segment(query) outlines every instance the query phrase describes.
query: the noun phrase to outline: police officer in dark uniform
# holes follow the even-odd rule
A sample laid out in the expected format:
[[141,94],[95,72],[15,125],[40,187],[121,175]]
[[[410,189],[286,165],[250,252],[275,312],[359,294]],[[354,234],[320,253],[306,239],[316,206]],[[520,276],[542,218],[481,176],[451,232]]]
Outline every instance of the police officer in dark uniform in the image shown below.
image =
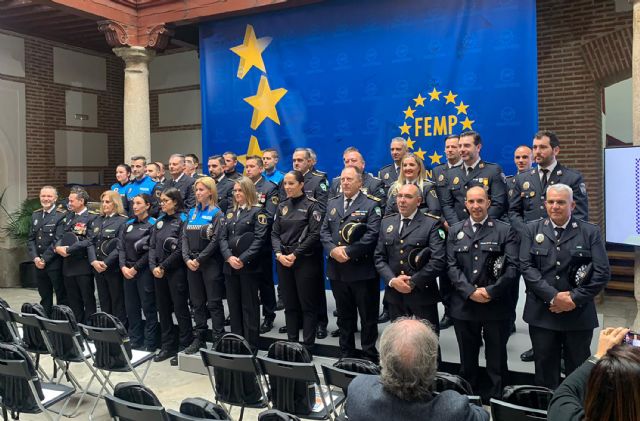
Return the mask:
[[338,313],[339,340],[342,357],[356,357],[356,352],[354,335],[357,329],[358,313],[362,321],[361,343],[363,356],[377,363],[380,357],[375,345],[378,336],[377,323],[378,309],[380,297],[379,288],[379,277],[375,269],[373,256],[377,241],[382,212],[379,198],[361,192],[363,175],[358,168],[349,166],[343,169],[341,176],[341,194],[328,200],[328,213],[325,218],[321,230],[321,241],[325,251],[329,256],[327,265],[327,275],[330,280]]
[[218,198],[217,203],[222,212],[225,213],[229,205],[229,200],[232,196],[231,192],[233,188],[233,182],[231,179],[227,178],[224,172],[224,158],[220,155],[215,155],[208,158],[208,168],[210,176],[215,180]]
[[[365,164],[364,159],[356,147],[348,147],[343,154],[343,160],[345,168],[349,166],[356,167],[362,174],[362,193],[371,195],[380,199],[380,208],[384,210],[386,202],[386,188],[383,182],[378,178],[369,173],[364,172]],[[340,176],[333,178],[329,191],[329,197],[333,197],[338,196],[342,191],[341,189]]]
[[311,350],[315,343],[318,320],[324,289],[324,280],[317,275],[323,271],[323,258],[319,238],[319,234],[322,221],[322,210],[315,199],[308,197],[304,192],[304,178],[301,172],[293,170],[285,175],[282,185],[287,197],[277,208],[271,235],[271,242],[277,261],[276,266],[279,282],[279,289],[283,296],[286,326],[287,340],[299,342],[300,319],[302,322],[302,344]]
[[62,273],[62,260],[54,251],[54,246],[56,239],[56,233],[62,225],[62,221],[65,215],[63,211],[55,206],[58,195],[57,190],[51,186],[44,186],[40,191],[40,201],[42,208],[33,212],[31,219],[31,226],[28,239],[28,249],[29,255],[36,267],[36,276],[39,294],[45,311],[49,314],[53,305],[53,296],[54,290],[56,295],[56,304],[61,305],[67,305],[67,298]]
[[[517,282],[518,240],[515,233],[508,224],[487,216],[490,205],[488,195],[482,185],[467,189],[466,204],[470,217],[450,227],[447,243],[448,271],[454,290],[450,295],[450,312],[452,317],[461,358],[460,375],[470,383],[474,391],[479,392],[485,401],[493,397],[500,397],[508,375],[506,346],[509,336],[509,328],[513,307],[512,292]],[[487,373],[491,384],[489,390],[479,390],[478,376],[479,372],[478,354],[484,338]]]
[[126,164],[119,164],[116,168],[115,177],[116,175],[116,183],[112,184],[110,189],[117,192],[121,197],[121,199],[125,213],[128,214],[129,211],[128,206],[127,190],[128,191],[130,186],[129,186],[131,175],[131,167]]
[[[160,203],[162,212],[151,231],[149,257],[149,267],[155,281],[155,295],[159,317],[161,333],[161,350],[153,361],[159,362],[174,357],[179,349],[185,349],[193,342],[193,330],[188,303],[189,298],[186,267],[182,257],[181,239],[184,225],[187,220],[187,216],[182,210],[184,206],[180,191],[174,188],[168,188],[160,195]],[[174,327],[172,314],[175,314],[178,325],[177,332]]]
[[183,202],[186,209],[192,208],[195,204],[195,199],[193,189],[194,179],[185,173],[185,157],[181,154],[174,154],[170,156],[169,163],[169,171],[171,175],[171,179],[166,184],[167,187],[172,187],[179,190],[183,198]]
[[237,166],[237,154],[228,150],[227,152],[224,152],[222,156],[224,160],[224,175],[232,181],[235,181],[242,177],[242,174],[238,172],[236,168]]
[[235,181],[234,188],[234,207],[228,211],[220,232],[220,251],[225,262],[224,267],[225,280],[232,332],[243,336],[254,349],[258,348],[259,332],[259,308],[258,291],[262,275],[260,261],[260,254],[267,239],[268,216],[265,211],[257,202],[257,194],[253,183],[248,177],[243,177]]
[[93,267],[100,305],[102,311],[115,316],[126,326],[127,321],[124,298],[124,283],[123,276],[120,270],[117,243],[127,219],[125,215],[120,196],[114,191],[105,191],[101,196],[101,204],[100,215],[93,221],[90,234],[91,242],[87,250],[89,263]]
[[[124,277],[124,287],[125,307],[129,325],[128,329],[132,348],[137,349],[143,349],[149,352],[154,352],[158,347],[160,334],[156,309],[154,280],[149,269],[149,242],[151,230],[156,220],[148,215],[151,204],[151,196],[143,193],[134,197],[131,203],[134,216],[126,222],[119,238],[118,247],[120,269]],[[141,317],[144,312],[144,321]]]
[[593,330],[598,324],[594,298],[605,286],[610,278],[610,268],[605,246],[598,227],[571,215],[576,206],[572,197],[573,189],[565,184],[558,183],[547,188],[545,206],[549,216],[540,220],[529,222],[523,232],[519,254],[521,269],[527,288],[527,296],[524,312],[524,320],[528,323],[534,354],[536,384],[554,389],[560,384],[560,361],[562,355],[565,365],[565,375],[569,375],[589,357]]
[[420,189],[422,193],[422,199],[420,206],[423,211],[439,217],[441,213],[440,203],[436,192],[435,185],[432,181],[426,178],[426,172],[423,161],[414,154],[405,154],[401,160],[399,177],[389,190],[389,194],[384,213],[387,214],[397,213],[396,195],[401,185],[408,184],[416,184]]
[[468,131],[461,134],[459,140],[460,155],[463,161],[462,166],[452,168],[447,171],[447,186],[442,189],[443,195],[441,200],[443,204],[442,212],[449,226],[468,218],[468,214],[465,206],[466,190],[474,185],[481,184],[487,189],[491,204],[488,215],[495,219],[501,219],[506,212],[508,204],[505,178],[502,169],[499,165],[483,161],[480,156],[482,140],[478,132]]
[[150,211],[150,215],[156,219],[160,213],[160,205],[159,201],[161,193],[165,190],[167,181],[166,178],[160,178],[160,167],[156,161],[151,163],[147,164],[147,174],[152,180],[156,182],[155,186],[153,188],[151,195],[153,198],[153,202],[152,207]]
[[191,177],[195,180],[199,178],[204,177],[205,175],[197,172],[200,162],[198,156],[192,153],[190,153],[185,155],[185,173]]
[[148,194],[152,199],[152,204],[155,202],[153,192],[156,183],[146,172],[146,166],[147,164],[146,157],[142,156],[133,156],[131,159],[131,170],[133,177],[128,186],[126,191],[127,201],[125,208],[130,217],[134,216],[133,211],[131,208],[131,202],[136,195],[143,194]]
[[400,162],[408,150],[407,143],[405,139],[401,137],[396,137],[391,140],[390,148],[390,152],[393,162],[381,168],[378,173],[378,178],[383,181],[386,191],[388,192],[393,183],[397,180],[400,172]]
[[85,190],[78,187],[73,187],[69,195],[68,200],[69,211],[63,219],[62,224],[58,225],[58,230],[55,249],[56,253],[63,257],[63,272],[65,289],[67,293],[69,305],[79,323],[85,323],[87,318],[97,311],[94,293],[94,286],[92,269],[88,261],[87,250],[90,243],[89,230],[96,215],[89,212],[86,205],[90,197]]
[[382,220],[379,237],[375,253],[375,265],[386,286],[385,291],[386,299],[389,305],[389,313],[392,321],[401,316],[415,316],[429,321],[434,327],[434,331],[439,332],[437,303],[440,299],[436,279],[445,268],[445,234],[441,227],[438,217],[425,214],[418,210],[422,197],[417,186],[409,183],[400,187],[397,194],[399,214],[386,215]]
[[275,317],[276,305],[276,299],[273,275],[273,259],[272,250],[270,242],[271,228],[276,209],[279,202],[278,191],[278,186],[272,182],[267,180],[263,176],[263,160],[258,156],[247,156],[245,163],[245,174],[254,184],[258,198],[258,204],[264,208],[268,218],[268,223],[266,239],[259,256],[261,277],[259,288],[260,301],[262,305],[264,321],[260,327],[260,333],[265,333],[272,330]]
[[195,182],[194,188],[196,200],[196,206],[189,211],[187,222],[184,227],[182,238],[182,257],[187,266],[187,277],[189,288],[189,293],[194,315],[195,338],[185,351],[188,355],[195,353],[206,344],[207,320],[211,316],[213,341],[216,342],[224,333],[224,308],[222,300],[225,294],[224,279],[222,273],[222,260],[219,250],[219,237],[220,222],[223,215],[216,204],[218,195],[215,182],[211,177],[202,177]]

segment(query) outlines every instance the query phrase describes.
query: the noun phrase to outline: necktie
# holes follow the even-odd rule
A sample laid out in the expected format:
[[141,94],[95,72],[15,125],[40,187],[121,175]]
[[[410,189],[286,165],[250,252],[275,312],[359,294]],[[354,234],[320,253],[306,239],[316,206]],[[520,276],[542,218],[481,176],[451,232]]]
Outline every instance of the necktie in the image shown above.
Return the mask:
[[352,201],[352,199],[351,198],[347,198],[345,201],[344,208],[345,213],[350,206]]
[[402,233],[409,224],[410,224],[411,220],[412,219],[407,218],[403,218],[402,221],[402,227],[400,231],[400,234],[402,234]]
[[467,175],[468,175],[473,171],[473,167],[467,167]]
[[546,192],[546,187],[547,189],[549,170],[547,169],[542,169],[542,182],[543,192]]
[[563,233],[565,229],[560,227],[556,227],[555,229],[556,237],[558,240],[561,238],[562,234]]
[[473,224],[474,232],[475,233],[477,233],[480,229],[482,226],[482,224],[480,223],[475,223]]

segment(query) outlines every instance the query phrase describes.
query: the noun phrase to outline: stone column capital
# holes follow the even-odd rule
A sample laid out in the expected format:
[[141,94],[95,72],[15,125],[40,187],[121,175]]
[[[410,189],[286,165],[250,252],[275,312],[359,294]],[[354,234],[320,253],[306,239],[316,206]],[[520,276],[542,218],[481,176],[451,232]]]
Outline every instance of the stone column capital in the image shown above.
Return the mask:
[[113,48],[113,52],[124,61],[126,65],[126,69],[137,67],[142,65],[146,68],[149,62],[154,58],[156,54],[155,50],[144,48],[146,47],[135,46],[130,47],[121,47]]

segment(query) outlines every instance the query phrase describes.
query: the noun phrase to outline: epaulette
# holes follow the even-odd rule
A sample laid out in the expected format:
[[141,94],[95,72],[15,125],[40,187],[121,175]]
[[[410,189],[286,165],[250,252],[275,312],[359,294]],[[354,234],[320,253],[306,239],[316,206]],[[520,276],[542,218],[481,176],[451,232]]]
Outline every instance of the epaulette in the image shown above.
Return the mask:
[[424,215],[432,218],[436,220],[440,221],[440,217],[435,215],[428,212],[423,212]]
[[312,197],[306,196],[308,200],[315,202],[318,202],[317,199],[316,199]]
[[327,173],[317,170],[313,170],[312,173],[312,175],[319,176],[325,176],[326,174]]
[[390,164],[388,164],[382,167],[382,169],[381,167],[379,171],[381,171],[387,168],[393,166],[391,165],[395,165],[392,163]]
[[67,210],[67,209],[63,204],[59,204],[56,208],[56,211],[62,212],[66,212]]
[[495,223],[499,223],[507,226],[511,226],[511,224],[509,224],[509,223],[498,219],[494,219],[493,222]]
[[254,207],[262,208],[262,205],[260,204],[255,204],[251,206]]
[[371,173],[368,173],[371,177],[372,178],[379,181],[383,181],[378,177],[376,176]]
[[165,213],[161,213],[156,219],[156,223],[157,222],[163,219],[166,214]]
[[43,212],[44,210],[44,208],[40,207],[42,208],[39,208],[33,211],[33,213],[39,212]]
[[530,221],[526,221],[527,226],[528,225],[531,225],[535,223],[537,223],[545,218],[540,217],[540,218],[533,220]]
[[341,196],[340,194],[335,196],[334,196],[328,199],[331,200],[336,199],[340,197]]
[[182,222],[184,222],[188,219],[187,215],[183,212],[180,213],[180,218]]
[[132,219],[127,220],[125,224],[133,224],[131,223],[135,222],[136,219],[134,218],[130,218]]
[[370,199],[371,199],[377,202],[381,202],[383,200],[379,198],[370,194],[365,195]]
[[100,212],[93,210],[88,210],[88,213],[94,215],[100,215]]
[[125,214],[118,214],[118,215],[126,218],[127,217],[129,216]]
[[398,213],[391,213],[389,214],[385,215],[384,214],[383,219],[390,217],[393,217],[398,215]]
[[149,217],[148,221],[151,225],[155,225],[156,221],[156,219],[152,217]]

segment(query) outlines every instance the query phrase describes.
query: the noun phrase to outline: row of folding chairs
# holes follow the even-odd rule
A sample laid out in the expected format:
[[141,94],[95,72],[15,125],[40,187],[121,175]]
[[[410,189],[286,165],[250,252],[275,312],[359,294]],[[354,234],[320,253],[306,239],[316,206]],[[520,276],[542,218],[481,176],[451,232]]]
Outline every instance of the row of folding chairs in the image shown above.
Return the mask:
[[[45,400],[35,393],[39,408],[48,419],[52,419],[47,409],[65,399],[63,410],[51,412],[57,413],[56,419],[76,416],[84,399],[89,395],[96,398],[89,415],[91,421],[98,403],[107,394],[113,391],[114,386],[110,379],[113,372],[131,373],[139,383],[143,384],[154,356],[151,352],[132,350],[130,356],[125,347],[125,338],[114,328],[102,328],[78,324],[78,329],[74,329],[68,320],[51,320],[36,315],[19,313],[9,308],[0,308],[0,323],[5,323],[10,329],[14,344],[23,345],[22,334],[26,326],[38,329],[46,346],[46,351],[39,350],[32,353],[41,382]],[[123,367],[113,368],[96,363],[96,347],[100,343],[114,345],[122,354],[122,358],[126,363]],[[33,389],[33,379],[28,376],[28,367],[27,362],[0,360],[0,376],[12,376],[28,380]],[[67,358],[50,338],[55,334],[62,335],[70,339],[76,352],[76,358]],[[91,376],[87,384],[83,386],[71,370],[73,364],[82,364],[90,370]],[[54,376],[49,377],[38,362],[41,356],[46,354],[51,356],[54,366]],[[68,413],[65,412],[68,400],[76,392],[82,393],[74,409]],[[97,393],[91,392],[90,389],[95,380],[101,386]],[[68,379],[69,386],[61,385],[62,379]],[[27,352],[33,351],[26,348]],[[55,375],[59,371],[61,375]]]

